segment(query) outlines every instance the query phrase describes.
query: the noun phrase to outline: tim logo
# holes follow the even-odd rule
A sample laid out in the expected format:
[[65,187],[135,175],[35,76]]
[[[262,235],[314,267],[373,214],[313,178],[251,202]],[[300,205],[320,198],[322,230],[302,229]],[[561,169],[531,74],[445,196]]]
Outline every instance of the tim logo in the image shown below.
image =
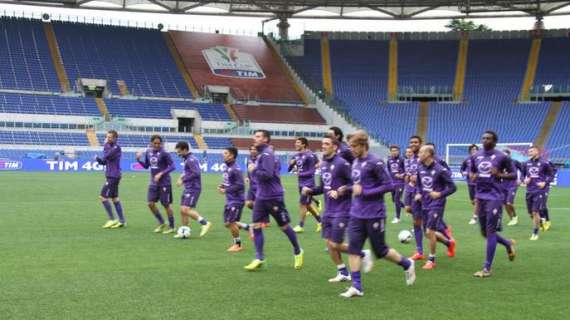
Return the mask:
[[0,159],[0,170],[5,171],[10,171],[21,170],[23,166],[23,163],[20,161],[11,160],[7,159]]
[[220,46],[214,47],[202,50],[202,53],[210,68],[213,74],[217,76],[237,78],[258,79],[264,79],[265,75],[253,55],[245,52],[242,52],[235,48]]

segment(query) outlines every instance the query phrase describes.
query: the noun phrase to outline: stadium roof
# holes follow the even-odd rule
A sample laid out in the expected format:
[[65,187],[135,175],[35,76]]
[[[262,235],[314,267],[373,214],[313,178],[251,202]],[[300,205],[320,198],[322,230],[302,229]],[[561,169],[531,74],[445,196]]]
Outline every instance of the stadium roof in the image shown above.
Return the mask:
[[281,18],[334,19],[362,19],[385,20],[430,19],[446,19],[464,17],[478,18],[501,17],[519,17],[561,15],[569,15],[570,1],[559,1],[537,0],[532,1],[512,0],[483,1],[473,0],[316,0],[211,0],[193,1],[184,0],[174,1],[152,0],[0,0],[0,3],[71,8],[123,11],[205,15],[246,16],[266,17],[270,20]]

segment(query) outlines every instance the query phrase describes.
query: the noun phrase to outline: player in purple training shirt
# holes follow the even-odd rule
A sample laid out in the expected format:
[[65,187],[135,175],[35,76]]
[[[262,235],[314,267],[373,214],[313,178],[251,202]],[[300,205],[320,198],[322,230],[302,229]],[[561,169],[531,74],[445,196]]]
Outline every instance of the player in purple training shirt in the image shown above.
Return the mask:
[[505,199],[504,206],[510,219],[508,226],[513,226],[518,224],[518,217],[514,206],[514,202],[516,198],[516,194],[520,181],[518,173],[521,172],[522,174],[522,164],[518,161],[512,158],[510,149],[503,149],[503,153],[505,153],[511,160],[515,169],[515,180],[504,180],[503,183],[505,194]]
[[[163,140],[160,135],[152,135],[150,141],[150,147],[144,152],[144,161],[142,153],[138,152],[136,155],[137,162],[146,169],[150,169],[150,181],[147,194],[148,207],[159,223],[158,227],[154,229],[154,233],[161,233],[165,234],[174,233],[174,220],[173,211],[171,206],[172,202],[172,190],[170,173],[174,171],[176,168],[171,156],[162,146]],[[164,220],[156,204],[159,200],[167,212],[168,220],[168,225],[164,223]]]
[[483,278],[491,276],[491,267],[494,259],[497,243],[505,246],[509,260],[513,261],[515,257],[514,240],[507,240],[498,234],[501,229],[502,213],[503,201],[505,196],[502,185],[502,179],[515,179],[515,170],[509,158],[502,152],[495,149],[498,139],[497,133],[491,131],[486,131],[482,137],[483,150],[478,151],[471,159],[471,170],[470,177],[476,184],[476,197],[478,212],[478,218],[482,234],[486,239],[486,259],[481,270],[474,273],[474,276]]
[[430,270],[436,268],[436,246],[438,240],[444,243],[448,248],[448,255],[452,258],[455,254],[455,240],[446,238],[442,235],[438,234],[442,224],[447,197],[456,191],[456,187],[451,178],[451,172],[435,160],[435,150],[430,145],[426,145],[420,148],[419,155],[420,165],[418,170],[417,179],[418,192],[415,199],[422,201],[422,208],[425,212],[424,221],[425,230],[429,243],[430,252],[427,263],[423,267],[423,269]]
[[245,188],[243,174],[241,168],[236,162],[238,151],[235,147],[228,147],[223,151],[223,155],[225,166],[223,172],[223,182],[218,187],[218,191],[225,196],[226,200],[225,202],[223,218],[225,227],[229,229],[233,239],[233,245],[227,249],[228,252],[239,252],[243,249],[241,240],[239,236],[240,227],[248,231],[249,225],[240,223],[245,200],[244,193]]
[[473,211],[472,216],[469,222],[470,225],[473,225],[477,223],[477,203],[475,200],[476,186],[475,182],[470,179],[469,176],[471,171],[470,167],[471,163],[471,158],[480,148],[475,144],[471,144],[468,148],[469,155],[463,162],[460,168],[461,173],[466,179],[468,190],[470,200],[473,207]]
[[392,200],[395,206],[395,216],[391,223],[396,224],[400,222],[401,209],[404,208],[404,204],[401,199],[404,190],[405,180],[404,182],[405,172],[405,162],[404,158],[400,154],[400,147],[396,145],[392,145],[390,148],[390,156],[388,159],[388,164],[389,172],[395,187],[391,194],[392,196]]
[[[124,227],[126,224],[121,203],[119,197],[119,185],[121,178],[121,168],[120,164],[122,152],[121,147],[117,144],[118,134],[114,129],[107,132],[103,152],[103,157],[96,156],[95,159],[100,165],[106,165],[105,172],[106,181],[100,193],[100,199],[104,207],[109,219],[103,226],[103,228],[110,228],[112,229]],[[113,203],[119,220],[114,220],[113,212],[109,198]]]
[[548,203],[548,198],[550,190],[551,184],[554,180],[557,173],[557,169],[555,165],[550,161],[548,161],[549,164],[551,168],[552,176],[550,180],[551,181],[547,183],[545,190],[546,188],[545,199],[545,205],[543,209],[540,213],[542,230],[544,231],[548,231],[550,229],[551,225],[551,221],[549,216]]
[[[254,178],[248,170],[247,174],[247,178],[246,182],[249,184],[248,193],[247,191],[245,206],[249,208],[249,209],[253,209],[255,199],[255,195],[257,188],[257,184]],[[258,154],[257,148],[252,144],[249,148],[250,155],[248,161],[248,167],[255,164]]]
[[319,212],[312,204],[313,197],[310,195],[303,195],[301,191],[303,187],[314,188],[315,184],[315,179],[316,166],[319,161],[315,154],[310,150],[308,148],[308,140],[303,137],[298,137],[295,141],[295,149],[297,152],[290,161],[289,172],[293,171],[298,176],[299,202],[299,211],[300,215],[299,220],[299,224],[292,229],[297,233],[301,233],[304,232],[304,226],[306,217],[308,212],[314,217],[317,222],[316,232],[320,232],[322,227]]
[[298,270],[302,268],[303,264],[303,251],[298,242],[297,236],[289,224],[290,218],[284,202],[284,190],[281,183],[280,174],[280,165],[275,156],[273,149],[268,145],[271,140],[269,131],[265,130],[256,130],[253,139],[259,154],[255,163],[249,165],[248,170],[257,183],[257,190],[255,198],[252,222],[254,243],[256,251],[256,258],[244,268],[250,271],[258,269],[264,264],[265,260],[263,249],[264,247],[264,237],[261,223],[268,222],[268,217],[271,216],[275,219],[278,225],[288,238],[293,247],[294,257],[294,268]]
[[[177,186],[184,186],[184,190],[181,196],[180,207],[182,226],[189,226],[189,217],[199,222],[201,226],[200,238],[201,237],[205,236],[210,229],[212,224],[200,215],[196,208],[201,192],[201,171],[198,159],[191,154],[189,144],[183,140],[177,143],[175,148],[178,156],[184,160],[183,169],[183,173],[177,181]],[[182,234],[176,234],[173,238],[183,238]]]
[[533,221],[533,230],[530,240],[534,241],[539,239],[538,231],[539,231],[541,221],[540,216],[540,212],[543,211],[546,203],[546,196],[547,186],[552,180],[553,175],[551,165],[545,160],[540,157],[540,152],[539,148],[535,146],[531,146],[528,150],[529,160],[524,163],[522,173],[527,188],[526,201],[528,212],[531,216]]
[[[302,191],[304,194],[311,195],[324,194],[325,210],[323,216],[323,222],[322,237],[326,240],[329,255],[337,268],[337,276],[328,280],[331,283],[350,281],[351,279],[349,272],[343,261],[341,254],[348,252],[348,245],[343,243],[350,216],[351,198],[351,192],[349,188],[352,184],[351,169],[351,165],[341,156],[337,152],[340,146],[340,142],[330,135],[323,138],[322,143],[323,160],[320,163],[320,184],[314,188],[304,187]],[[363,250],[361,255],[363,258],[363,269],[369,271],[372,266],[371,254],[369,250]]]
[[412,214],[414,235],[416,244],[416,253],[410,257],[414,260],[422,260],[425,258],[423,252],[423,235],[422,224],[423,211],[421,206],[421,202],[415,199],[415,195],[417,192],[417,174],[419,166],[418,153],[423,141],[421,137],[417,136],[412,136],[409,140],[409,147],[410,151],[406,150],[405,169],[405,196],[404,198],[405,208],[407,212]]
[[[385,241],[386,211],[384,201],[384,194],[392,191],[394,187],[392,181],[384,163],[381,159],[369,152],[369,139],[367,134],[361,129],[351,136],[349,143],[355,159],[352,165],[353,199],[351,206],[348,231],[349,237],[349,261],[351,270],[352,286],[340,296],[347,298],[364,295],[361,279],[361,272],[362,250],[366,240],[370,239],[371,246],[377,258],[385,258],[390,261],[401,266],[404,270],[407,285],[412,285],[415,281],[415,272],[414,261],[401,255],[395,250],[387,245]],[[346,188],[340,188],[341,192]]]

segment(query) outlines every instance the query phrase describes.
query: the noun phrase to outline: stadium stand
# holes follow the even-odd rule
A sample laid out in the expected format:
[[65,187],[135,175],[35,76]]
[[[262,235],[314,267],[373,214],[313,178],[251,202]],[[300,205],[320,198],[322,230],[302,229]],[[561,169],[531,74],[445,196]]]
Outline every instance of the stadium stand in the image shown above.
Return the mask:
[[68,115],[91,116],[99,116],[101,115],[95,103],[95,99],[89,98],[65,97],[41,95],[24,94],[8,93],[0,93],[0,113],[42,114],[49,115]]
[[172,119],[171,109],[193,110],[197,110],[200,114],[203,120],[220,121],[230,121],[232,120],[222,104],[195,103],[184,101],[145,100],[143,99],[134,100],[126,99],[106,99],[105,101],[109,111],[112,116],[140,118]]
[[570,160],[570,135],[568,131],[568,125],[570,122],[570,102],[566,101],[563,104],[557,119],[551,132],[550,137],[546,146],[549,151],[549,157],[554,161],[561,162]]
[[156,30],[62,22],[53,22],[63,62],[69,78],[72,83],[79,78],[87,78],[108,80],[108,84],[113,94],[119,95],[120,91],[118,81],[123,80],[130,93],[137,96],[170,97],[192,97],[179,71],[176,66],[160,32]]
[[71,132],[52,132],[30,131],[20,131],[0,130],[0,140],[4,144],[36,145],[73,146],[88,146],[89,142],[85,133]]
[[60,91],[60,86],[53,66],[50,59],[49,49],[42,25],[38,20],[34,20],[18,18],[0,17],[0,89],[12,89],[56,92]]
[[292,107],[268,106],[263,105],[259,106],[237,105],[230,105],[240,121],[262,122],[271,123],[311,124],[322,125],[326,123],[317,110],[312,108]]

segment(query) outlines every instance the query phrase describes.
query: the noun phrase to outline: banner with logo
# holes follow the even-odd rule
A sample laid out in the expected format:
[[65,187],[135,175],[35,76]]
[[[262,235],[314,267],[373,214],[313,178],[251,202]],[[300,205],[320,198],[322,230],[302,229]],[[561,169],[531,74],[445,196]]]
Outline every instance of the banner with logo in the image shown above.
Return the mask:
[[246,52],[243,52],[236,48],[221,46],[214,47],[202,50],[202,53],[208,64],[213,74],[218,76],[225,77],[251,79],[265,79],[265,75],[263,71],[253,55]]

